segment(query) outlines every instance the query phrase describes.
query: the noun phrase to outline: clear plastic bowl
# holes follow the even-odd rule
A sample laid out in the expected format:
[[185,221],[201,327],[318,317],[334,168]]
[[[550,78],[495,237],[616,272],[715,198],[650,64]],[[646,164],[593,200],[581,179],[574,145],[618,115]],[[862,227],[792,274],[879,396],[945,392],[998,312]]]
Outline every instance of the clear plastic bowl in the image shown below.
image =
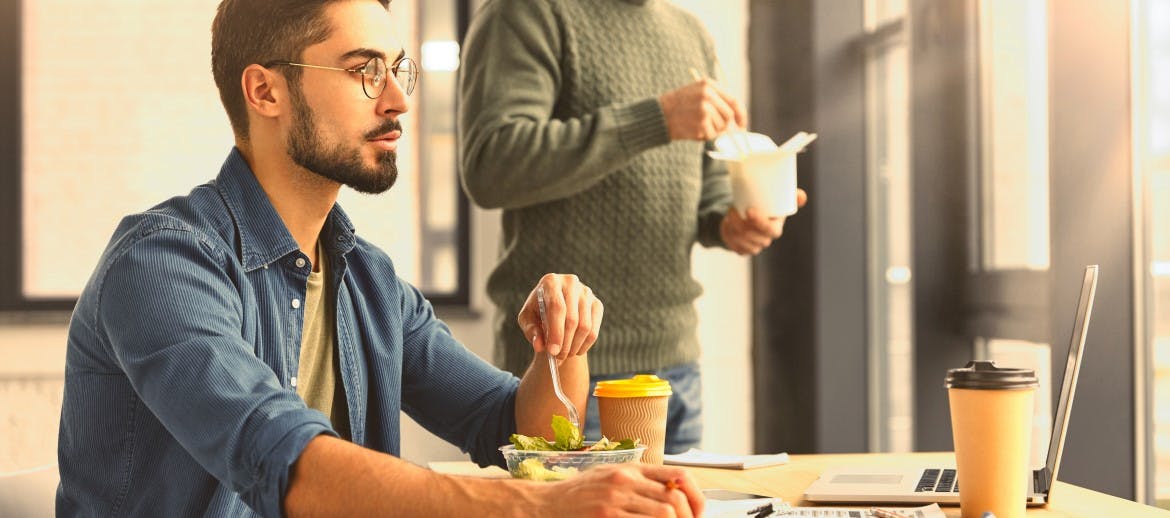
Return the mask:
[[[499,447],[505,458],[509,472],[513,477],[534,480],[561,480],[598,465],[638,462],[647,447],[639,444],[635,449],[600,451],[555,451],[517,450],[513,444]],[[586,446],[593,445],[593,441],[585,442]]]

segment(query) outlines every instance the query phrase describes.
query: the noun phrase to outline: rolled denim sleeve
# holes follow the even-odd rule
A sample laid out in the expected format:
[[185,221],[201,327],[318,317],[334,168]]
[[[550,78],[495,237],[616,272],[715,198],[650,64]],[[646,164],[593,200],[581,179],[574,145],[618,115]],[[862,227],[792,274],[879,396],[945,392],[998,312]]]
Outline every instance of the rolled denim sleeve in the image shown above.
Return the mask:
[[447,326],[435,316],[431,305],[417,289],[400,280],[403,296],[402,307],[404,324],[403,410],[425,428],[458,447],[480,465],[505,465],[502,455],[498,450],[516,430],[515,413],[515,400],[519,382],[518,378],[489,364],[455,340]]
[[180,223],[160,218],[126,239],[131,242],[113,249],[100,283],[93,321],[100,323],[109,351],[126,374],[136,394],[173,437],[205,470],[236,492],[254,510],[263,516],[281,516],[281,503],[288,486],[290,468],[310,440],[321,433],[335,434],[322,414],[308,408],[294,392],[283,388],[272,369],[263,363],[242,333],[245,311],[241,291],[243,275],[214,243]]

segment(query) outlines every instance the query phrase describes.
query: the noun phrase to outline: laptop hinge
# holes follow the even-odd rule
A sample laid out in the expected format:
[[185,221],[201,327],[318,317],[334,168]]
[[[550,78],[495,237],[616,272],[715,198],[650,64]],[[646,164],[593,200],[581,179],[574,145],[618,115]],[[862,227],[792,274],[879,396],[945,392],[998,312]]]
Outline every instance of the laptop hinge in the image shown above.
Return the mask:
[[1036,493],[1041,494],[1047,494],[1050,489],[1050,476],[1047,467],[1040,469],[1033,470],[1034,483],[1033,487]]

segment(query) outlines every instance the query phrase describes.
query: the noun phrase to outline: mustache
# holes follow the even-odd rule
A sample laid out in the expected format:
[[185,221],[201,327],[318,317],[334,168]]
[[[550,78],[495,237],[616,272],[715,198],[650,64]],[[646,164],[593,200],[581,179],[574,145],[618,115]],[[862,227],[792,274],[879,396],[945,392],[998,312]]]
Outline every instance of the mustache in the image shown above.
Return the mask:
[[368,139],[372,139],[393,131],[398,131],[402,132],[402,127],[399,121],[395,120],[389,120],[363,135]]

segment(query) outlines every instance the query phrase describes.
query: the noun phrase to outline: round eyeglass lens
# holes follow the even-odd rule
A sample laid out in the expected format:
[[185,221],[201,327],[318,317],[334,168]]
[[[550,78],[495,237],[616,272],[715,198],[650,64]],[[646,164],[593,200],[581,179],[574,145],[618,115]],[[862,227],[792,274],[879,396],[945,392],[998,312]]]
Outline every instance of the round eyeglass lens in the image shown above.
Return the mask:
[[395,79],[399,85],[407,95],[411,94],[415,86],[418,75],[418,69],[416,64],[413,59],[405,57],[397,63],[394,71],[395,75]]
[[374,58],[366,63],[362,70],[363,80],[363,89],[367,96],[372,99],[377,99],[383,92],[386,84],[385,79],[387,75],[387,67],[384,60],[378,58]]

